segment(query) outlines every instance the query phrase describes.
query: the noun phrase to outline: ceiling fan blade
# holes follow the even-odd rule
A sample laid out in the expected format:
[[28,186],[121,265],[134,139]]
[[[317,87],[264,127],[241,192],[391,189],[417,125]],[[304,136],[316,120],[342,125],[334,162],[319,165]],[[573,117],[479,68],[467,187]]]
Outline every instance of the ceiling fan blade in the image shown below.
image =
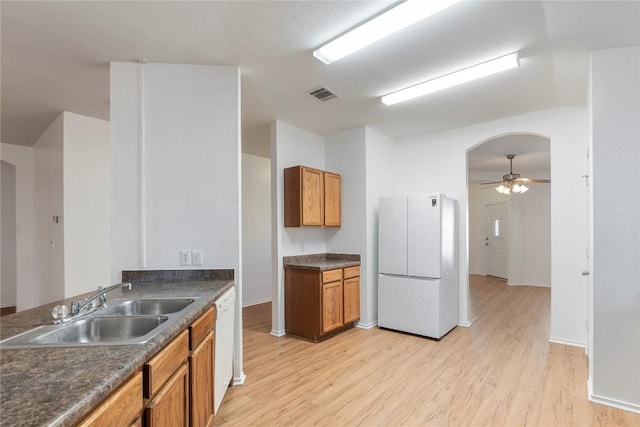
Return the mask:
[[520,178],[513,180],[519,183],[551,183],[551,180],[549,179],[537,179],[521,178]]
[[499,181],[497,182],[485,182],[479,184],[481,185],[494,185],[503,183],[503,181]]

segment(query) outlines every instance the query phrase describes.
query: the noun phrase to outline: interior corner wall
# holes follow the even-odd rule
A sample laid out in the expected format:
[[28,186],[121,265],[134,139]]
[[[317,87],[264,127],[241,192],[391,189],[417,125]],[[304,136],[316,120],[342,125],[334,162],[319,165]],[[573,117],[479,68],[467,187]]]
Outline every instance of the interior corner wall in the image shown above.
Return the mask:
[[268,158],[242,153],[242,222],[243,296],[243,306],[252,305],[271,301],[271,272],[272,268],[271,259],[271,162]]
[[361,319],[358,325],[367,328],[377,325],[378,317],[378,210],[380,197],[394,195],[394,174],[392,165],[396,164],[395,155],[395,146],[393,140],[368,127],[365,129],[366,185],[366,233],[367,237],[365,257],[365,265],[366,283],[361,288],[363,295],[361,295]]
[[65,297],[70,297],[94,290],[99,286],[109,285],[111,281],[110,266],[111,244],[110,139],[110,123],[106,121],[71,113],[65,112],[63,136],[64,152],[63,160],[64,216],[64,275]]
[[[35,305],[42,305],[64,298],[64,230],[63,181],[63,120],[64,116],[62,112],[52,123],[33,146],[34,173],[34,283]],[[54,221],[54,217],[58,217],[58,222]]]
[[508,118],[451,131],[411,138],[398,143],[398,157],[394,173],[397,177],[396,191],[406,193],[435,191],[444,193],[459,203],[459,322],[468,325],[468,243],[467,239],[468,207],[466,152],[478,144],[496,136],[513,133],[535,133],[550,138],[552,191],[551,198],[551,277],[552,291],[550,340],[575,345],[584,345],[586,341],[587,293],[581,274],[585,264],[586,232],[586,197],[582,175],[586,173],[586,159],[575,153],[585,153],[588,142],[586,107],[562,107]]
[[592,190],[593,234],[592,260],[593,324],[593,347],[590,362],[592,400],[640,413],[640,190],[640,68],[640,47],[592,51],[591,66]]
[[366,214],[367,210],[366,185],[366,131],[364,127],[350,130],[330,135],[325,137],[325,164],[327,170],[341,175],[341,228],[326,228],[326,250],[330,253],[350,253],[360,254],[361,258],[360,275],[360,324],[365,317],[362,312],[366,310],[366,292],[370,278],[368,274]]
[[33,202],[34,181],[33,158],[33,148],[8,144],[0,144],[0,157],[5,161],[12,164],[16,167],[16,263],[16,279],[17,283],[16,296],[16,308],[18,312],[36,306],[34,288],[34,230],[33,217],[34,213]]
[[292,255],[320,253],[326,252],[325,235],[324,228],[317,228],[302,227],[298,228],[284,227],[284,209],[283,170],[288,167],[300,165],[325,170],[325,150],[324,137],[277,120],[271,123],[271,174],[272,192],[271,196],[272,224],[272,335],[281,336],[285,334],[284,315],[284,290],[283,257]]

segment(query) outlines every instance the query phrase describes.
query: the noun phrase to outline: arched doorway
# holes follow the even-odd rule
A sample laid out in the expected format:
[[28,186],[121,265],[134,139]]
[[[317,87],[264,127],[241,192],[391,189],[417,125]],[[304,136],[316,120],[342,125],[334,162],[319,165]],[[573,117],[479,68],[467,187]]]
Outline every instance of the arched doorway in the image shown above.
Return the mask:
[[[469,275],[494,276],[504,279],[509,285],[522,285],[551,287],[551,183],[528,183],[526,193],[502,194],[495,190],[506,174],[515,173],[527,178],[544,180],[550,178],[550,141],[548,137],[525,133],[515,133],[492,137],[467,150],[468,201],[469,217]],[[512,160],[506,157],[510,154],[516,154]],[[496,184],[482,185],[488,182]]]

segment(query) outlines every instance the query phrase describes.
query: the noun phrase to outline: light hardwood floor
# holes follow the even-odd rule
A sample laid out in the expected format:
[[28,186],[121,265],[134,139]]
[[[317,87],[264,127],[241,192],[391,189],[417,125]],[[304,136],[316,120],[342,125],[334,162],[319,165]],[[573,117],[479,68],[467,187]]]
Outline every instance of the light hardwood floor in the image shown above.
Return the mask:
[[366,330],[356,328],[317,344],[288,337],[276,338],[268,334],[271,328],[271,307],[269,303],[246,308],[244,312],[244,353],[246,384],[228,389],[214,425],[266,425],[391,426],[400,425],[423,426],[476,426],[581,426],[604,425],[640,426],[640,416],[627,412],[592,403],[587,400],[587,360],[582,348],[549,343],[550,288],[512,287],[499,280],[471,275],[471,328],[457,327],[440,342],[377,328]]

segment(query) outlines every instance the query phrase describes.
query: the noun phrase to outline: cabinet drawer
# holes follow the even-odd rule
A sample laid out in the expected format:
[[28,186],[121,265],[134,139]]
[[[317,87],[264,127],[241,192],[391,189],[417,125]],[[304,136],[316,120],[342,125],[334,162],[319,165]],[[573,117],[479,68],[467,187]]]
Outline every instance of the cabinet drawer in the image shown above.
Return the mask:
[[77,427],[91,427],[122,425],[122,426],[131,425],[135,419],[140,417],[143,408],[142,387],[142,372],[138,372],[110,396],[86,418]]
[[187,360],[189,349],[189,330],[185,330],[177,337],[155,356],[144,365],[144,398],[149,399],[157,393],[176,370]]
[[215,311],[213,306],[202,315],[190,325],[189,330],[189,349],[193,350],[199,345],[202,340],[213,328],[215,320]]
[[359,266],[356,266],[352,267],[348,267],[344,268],[344,279],[346,279],[360,276],[360,268]]
[[340,280],[342,279],[342,269],[335,269],[337,270],[333,270],[323,271],[322,276],[322,281],[323,283],[327,283]]

